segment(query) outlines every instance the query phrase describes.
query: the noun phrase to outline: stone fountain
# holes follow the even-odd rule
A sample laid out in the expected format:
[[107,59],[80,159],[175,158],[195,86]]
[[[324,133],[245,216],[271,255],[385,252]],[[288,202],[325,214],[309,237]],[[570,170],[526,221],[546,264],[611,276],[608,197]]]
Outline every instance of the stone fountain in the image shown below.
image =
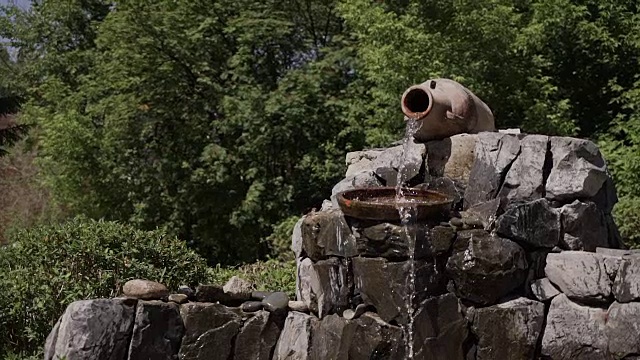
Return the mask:
[[[611,213],[618,198],[606,164],[596,145],[588,140],[495,130],[491,111],[478,97],[452,80],[435,79],[407,89],[401,103],[407,119],[418,123],[415,134],[401,145],[350,153],[346,155],[347,171],[321,209],[305,215],[296,224],[291,241],[297,264],[296,301],[280,307],[267,298],[252,309],[248,301],[266,296],[247,292],[240,296],[216,286],[200,286],[184,305],[138,299],[93,300],[95,305],[73,303],[48,338],[46,360],[62,354],[73,360],[73,348],[90,348],[94,359],[110,359],[116,339],[125,339],[121,359],[290,359],[294,360],[354,359],[631,359],[640,356],[640,253],[624,249]],[[412,209],[409,222],[397,211],[405,206]],[[129,335],[114,334],[112,329],[121,329]],[[103,345],[87,344],[87,338]]]

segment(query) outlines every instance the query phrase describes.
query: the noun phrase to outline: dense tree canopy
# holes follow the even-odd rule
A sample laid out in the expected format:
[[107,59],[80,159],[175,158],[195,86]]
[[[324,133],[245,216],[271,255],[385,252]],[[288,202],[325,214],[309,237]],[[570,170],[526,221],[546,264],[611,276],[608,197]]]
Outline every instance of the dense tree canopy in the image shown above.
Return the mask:
[[617,212],[626,237],[632,239],[640,235],[640,219],[634,205],[640,205],[640,126],[636,108],[640,105],[638,67],[640,19],[636,2],[619,0],[470,0],[386,1],[352,0],[218,1],[128,0],[115,3],[101,0],[69,0],[62,7],[58,1],[38,0],[27,10],[6,6],[0,29],[19,51],[14,65],[19,74],[10,78],[12,88],[24,97],[23,120],[38,125],[43,173],[58,202],[74,214],[125,221],[145,229],[161,226],[191,243],[213,263],[244,261],[267,255],[271,247],[263,241],[281,224],[291,224],[290,218],[319,205],[344,171],[343,157],[347,151],[386,145],[399,138],[404,124],[397,104],[405,87],[435,76],[453,78],[473,90],[491,106],[500,127],[519,127],[524,131],[587,137],[600,141],[606,151],[623,201]]

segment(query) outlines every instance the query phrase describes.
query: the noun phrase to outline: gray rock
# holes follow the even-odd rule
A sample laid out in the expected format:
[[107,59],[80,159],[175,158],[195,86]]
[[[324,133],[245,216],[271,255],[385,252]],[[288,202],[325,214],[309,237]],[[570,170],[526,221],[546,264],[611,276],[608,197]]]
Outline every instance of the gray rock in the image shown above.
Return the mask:
[[608,234],[609,242],[609,247],[618,249],[622,249],[626,248],[626,247],[619,232],[618,228],[613,218],[612,214],[605,214],[605,218],[607,225]]
[[[355,292],[360,294],[365,304],[375,307],[381,319],[387,322],[395,321],[400,324],[405,324],[408,320],[407,301],[409,294],[413,294],[413,299],[416,304],[429,295],[441,294],[445,289],[445,282],[443,271],[438,269],[435,262],[424,260],[415,260],[413,267],[410,261],[392,262],[382,258],[369,258],[357,257],[352,259],[355,288]],[[412,270],[414,274],[414,284],[411,283],[411,274]]]
[[375,159],[385,150],[382,149],[373,149],[369,150],[359,151],[347,153],[346,158],[347,171],[345,177],[349,177],[361,172],[369,170],[372,170],[372,164]]
[[296,223],[293,230],[292,235],[292,241],[291,250],[294,252],[296,260],[303,256],[302,252],[303,246],[302,229],[302,225],[305,217],[301,217]]
[[332,189],[332,194],[331,199],[333,208],[338,209],[338,205],[335,199],[337,194],[346,191],[358,188],[375,187],[379,187],[383,185],[381,181],[376,176],[373,171],[362,171],[346,178],[337,183]]
[[233,341],[242,325],[242,321],[239,315],[223,305],[210,303],[189,303],[181,306],[180,311],[183,320],[185,331],[179,353],[179,359],[189,359],[200,360],[211,359],[213,354],[215,354],[215,359],[227,359],[231,353],[233,346]]
[[525,360],[535,358],[536,346],[542,331],[545,317],[545,307],[542,303],[522,297],[507,302],[488,307],[476,309],[472,326],[472,330],[478,339],[476,360],[496,359]]
[[237,276],[232,276],[228,281],[223,287],[223,291],[230,299],[235,300],[245,301],[251,299],[251,295],[253,288],[253,284]]
[[427,164],[428,172],[431,177],[442,177],[450,179],[461,185],[463,188],[467,186],[474,160],[474,151],[478,135],[474,134],[459,134],[440,140],[426,142],[427,152]]
[[251,298],[254,300],[260,300],[260,301],[264,299],[273,293],[274,292],[264,291],[253,291],[251,295]]
[[309,312],[309,309],[307,305],[302,301],[289,301],[288,306],[289,310],[307,313]]
[[62,320],[62,317],[60,317],[47,337],[45,342],[44,353],[44,360],[53,360],[55,359],[56,345],[60,324]]
[[270,312],[276,312],[281,311],[279,312],[287,311],[289,302],[289,298],[286,293],[282,292],[275,292],[261,301],[265,309]]
[[235,344],[235,349],[233,355],[233,360],[270,360],[272,352],[278,340],[283,325],[281,321],[275,316],[266,311],[259,311],[245,322],[236,339]]
[[172,294],[168,296],[168,301],[178,304],[182,304],[188,302],[188,296],[184,294]]
[[510,200],[522,200],[529,201],[545,197],[544,171],[550,137],[541,135],[527,135],[520,142],[521,153],[517,157],[508,171],[498,197],[505,197]]
[[505,213],[498,218],[496,229],[499,234],[517,242],[523,246],[537,248],[541,247],[548,248],[552,248],[557,245],[560,237],[560,217],[557,211],[549,206],[548,201],[544,199],[540,199],[530,202],[513,206],[506,210]]
[[640,299],[640,256],[630,256],[623,258],[619,264],[619,268],[613,284],[613,293],[617,301],[624,303]]
[[273,356],[273,360],[306,360],[311,359],[310,353],[312,329],[318,321],[316,317],[302,313],[293,311],[288,313],[283,329],[278,339]]
[[176,360],[184,331],[183,323],[179,313],[178,306],[173,303],[165,303],[157,301],[140,301],[137,306],[134,326],[129,351],[129,355],[128,359],[133,360],[140,359]]
[[247,312],[255,312],[263,309],[264,305],[263,305],[262,301],[246,301],[248,302],[244,302],[241,306],[242,311]]
[[219,302],[223,303],[227,302],[231,300],[227,294],[226,294],[221,286],[215,285],[199,285],[196,289],[195,297],[198,302],[206,302],[210,303]]
[[349,359],[349,350],[353,340],[358,324],[347,320],[335,314],[327,316],[317,323],[313,330],[311,352],[310,359]]
[[[379,223],[372,225],[369,223],[361,224],[356,221],[353,227],[358,255],[366,257],[381,257],[398,260],[408,259],[412,255],[416,260],[432,254],[427,233],[427,228],[422,224],[415,225],[412,229],[408,229],[401,225],[388,223]],[[415,234],[415,238],[410,240],[410,235]],[[411,242],[415,245],[410,246]]]
[[436,254],[440,254],[448,252],[451,248],[456,234],[453,228],[449,226],[436,226],[431,229],[429,238],[432,252]]
[[553,165],[546,183],[546,198],[554,200],[565,201],[577,199],[590,198],[596,195],[608,178],[605,162],[597,146],[592,142],[588,140],[565,137],[550,137],[550,144],[553,157]]
[[632,303],[622,304],[615,301],[608,309],[606,325],[606,332],[609,343],[609,351],[617,358],[626,358],[626,356],[640,353],[640,303]]
[[462,220],[464,224],[477,223],[481,227],[489,231],[494,225],[498,217],[504,212],[505,202],[505,198],[500,197],[486,202],[474,205],[465,211],[461,212]]
[[605,328],[607,314],[606,310],[579,305],[569,300],[565,294],[560,294],[553,299],[547,317],[547,321],[542,341],[542,355],[558,360],[581,359],[590,360],[613,359],[608,352],[608,345]]
[[135,279],[126,282],[123,287],[123,292],[124,296],[135,298],[143,300],[159,300],[165,298],[169,295],[169,291],[166,286],[157,282],[147,280]]
[[125,359],[129,348],[129,343],[132,333],[135,315],[135,300],[127,299],[97,299],[72,302],[67,308],[46,342],[50,347],[45,349],[46,359],[54,359],[65,358],[69,360],[90,359],[100,360]]
[[490,132],[479,133],[476,144],[475,151],[475,158],[469,179],[469,184],[466,189],[464,197],[464,207],[467,209],[477,204],[483,203],[496,197],[499,192],[502,185],[502,180],[520,152],[520,135],[505,134]]
[[481,304],[491,304],[522,285],[525,279],[527,266],[524,250],[514,242],[495,236],[490,236],[480,231],[476,231],[467,239],[459,237],[454,245],[454,251],[447,263],[447,273],[455,285],[455,292],[460,297]]
[[640,249],[615,249],[609,248],[598,247],[594,250],[598,254],[609,256],[622,258],[623,256],[636,255],[640,255]]
[[611,214],[614,206],[618,201],[617,193],[614,182],[612,178],[608,172],[607,174],[607,178],[601,188],[595,196],[590,200],[597,204],[598,208],[607,214]]
[[403,360],[407,358],[405,355],[405,345],[402,328],[385,323],[376,313],[367,312],[355,321],[358,324],[349,349],[349,359],[358,360],[380,359],[391,360]]
[[[615,279],[618,273],[620,265],[623,259],[620,257],[606,255],[602,255],[606,272],[613,285],[615,285]],[[614,288],[612,286],[612,292],[614,292]]]
[[532,292],[537,299],[541,301],[546,301],[551,299],[560,294],[560,291],[550,282],[548,278],[545,277],[534,281],[531,284],[531,288]]
[[299,300],[303,301],[312,312],[317,313],[320,318],[330,313],[334,312],[339,313],[348,307],[353,281],[346,260],[336,258],[332,258],[314,263],[309,259],[305,257],[300,263],[298,269]]
[[576,199],[573,203],[563,206],[560,210],[563,233],[560,239],[560,247],[567,250],[572,250],[595,251],[596,247],[604,247],[608,246],[608,232],[606,220],[604,215],[593,202],[584,203]]
[[592,253],[577,251],[565,251],[561,253],[552,253],[547,256],[546,262],[545,273],[551,282],[570,298],[585,301],[604,301],[610,296],[612,283],[607,274],[602,255]]
[[467,322],[465,318],[462,314],[462,307],[456,297],[452,294],[446,294],[426,300],[420,307],[416,313],[414,320],[414,332],[413,336],[414,348],[414,359],[463,359],[465,354],[464,343],[467,338],[468,332]]
[[358,318],[367,311],[368,307],[366,304],[358,304],[355,310],[351,309],[344,310],[343,317],[348,320],[353,320]]
[[331,255],[345,257],[356,256],[356,240],[341,211],[339,210],[331,210],[329,211],[311,213],[305,216],[301,225],[302,247],[302,255],[305,255],[315,261],[322,260]]
[[401,166],[404,166],[403,171],[403,176],[405,180],[410,180],[417,176],[422,168],[426,152],[426,146],[412,140],[408,144],[408,153],[404,155],[404,146],[400,145],[385,149],[376,158],[371,164],[371,168],[378,177],[384,179],[386,186],[396,186],[398,172]]
[[188,286],[184,285],[180,285],[182,286],[179,286],[177,293],[187,295],[188,299],[191,300],[195,300],[195,291]]

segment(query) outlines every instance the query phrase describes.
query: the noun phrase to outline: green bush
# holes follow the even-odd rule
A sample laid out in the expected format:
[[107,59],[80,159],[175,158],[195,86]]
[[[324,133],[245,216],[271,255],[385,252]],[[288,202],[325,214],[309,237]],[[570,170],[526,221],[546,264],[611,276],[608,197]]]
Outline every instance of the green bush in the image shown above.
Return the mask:
[[210,270],[208,279],[210,283],[222,285],[226,283],[232,276],[236,275],[254,284],[257,290],[264,291],[282,291],[287,293],[292,300],[295,296],[296,272],[296,265],[294,260],[286,261],[280,261],[272,259],[267,261],[257,261],[259,262],[244,265],[237,268],[218,266]]
[[96,221],[77,218],[67,223],[53,226],[42,226],[15,233],[10,245],[0,248],[0,327],[3,331],[0,340],[0,359],[11,354],[22,356],[31,355],[40,351],[49,332],[68,304],[76,300],[118,296],[125,281],[135,278],[142,278],[161,282],[173,290],[183,283],[193,285],[205,281],[208,272],[206,262],[179,240],[169,237],[162,231],[141,231],[129,226],[113,222]]

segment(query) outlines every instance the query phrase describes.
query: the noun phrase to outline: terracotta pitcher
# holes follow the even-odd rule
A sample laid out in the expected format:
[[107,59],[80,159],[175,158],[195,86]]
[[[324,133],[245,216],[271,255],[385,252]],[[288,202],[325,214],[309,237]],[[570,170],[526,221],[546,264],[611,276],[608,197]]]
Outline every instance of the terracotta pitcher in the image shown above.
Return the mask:
[[459,133],[476,133],[484,131],[495,131],[494,117],[488,106],[469,90],[460,84],[450,79],[432,79],[423,83],[409,87],[403,94],[401,102],[402,111],[406,117],[418,120],[421,124],[419,129],[414,136],[419,141],[442,139]]

